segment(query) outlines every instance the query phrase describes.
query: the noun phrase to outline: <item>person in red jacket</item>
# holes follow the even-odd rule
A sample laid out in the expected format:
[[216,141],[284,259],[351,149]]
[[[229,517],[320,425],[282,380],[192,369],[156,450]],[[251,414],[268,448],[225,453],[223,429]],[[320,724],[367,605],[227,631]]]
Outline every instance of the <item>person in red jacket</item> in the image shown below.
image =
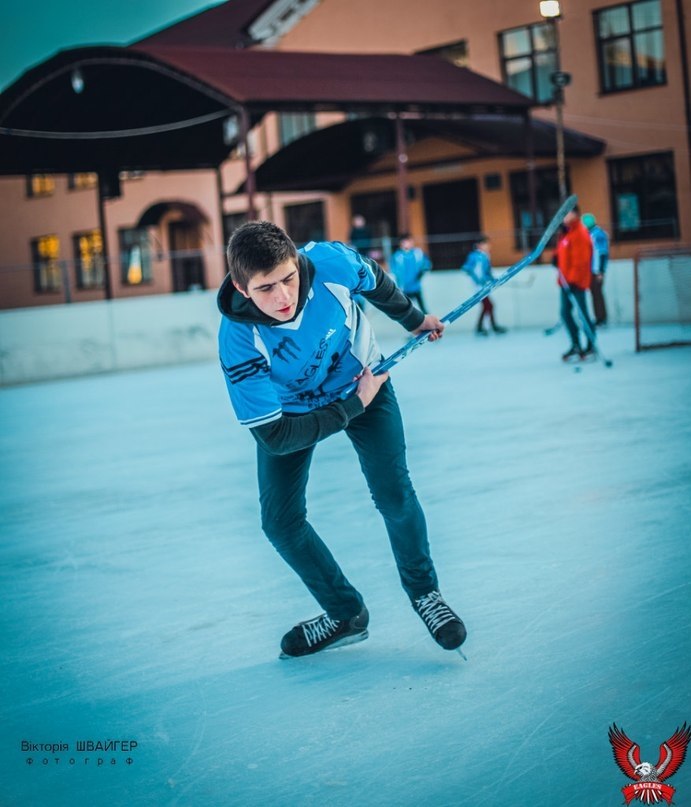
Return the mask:
[[[565,231],[558,242],[556,252],[556,262],[559,272],[558,280],[561,291],[561,317],[571,339],[571,347],[562,357],[564,361],[587,358],[595,354],[592,339],[594,327],[588,313],[586,298],[586,293],[591,284],[592,242],[588,231],[581,221],[579,208],[575,207],[564,219]],[[574,317],[573,308],[574,301],[580,310],[578,316],[586,341],[585,349],[580,346],[579,323]]]

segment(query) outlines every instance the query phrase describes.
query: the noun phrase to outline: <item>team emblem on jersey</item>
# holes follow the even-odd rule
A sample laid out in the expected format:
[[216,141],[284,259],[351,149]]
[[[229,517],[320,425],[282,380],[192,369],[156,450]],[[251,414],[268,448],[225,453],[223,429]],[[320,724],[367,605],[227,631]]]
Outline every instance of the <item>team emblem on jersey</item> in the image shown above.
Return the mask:
[[625,786],[622,790],[627,806],[635,799],[646,805],[657,804],[665,800],[670,806],[676,789],[663,782],[676,772],[684,761],[688,744],[691,739],[691,728],[685,723],[669,739],[661,744],[658,762],[655,766],[648,762],[641,762],[639,745],[630,740],[622,729],[613,724],[610,728],[608,734],[616,763],[627,777],[636,783]]
[[295,340],[288,336],[284,337],[272,351],[272,356],[276,357],[286,363],[290,358],[297,359],[300,348]]

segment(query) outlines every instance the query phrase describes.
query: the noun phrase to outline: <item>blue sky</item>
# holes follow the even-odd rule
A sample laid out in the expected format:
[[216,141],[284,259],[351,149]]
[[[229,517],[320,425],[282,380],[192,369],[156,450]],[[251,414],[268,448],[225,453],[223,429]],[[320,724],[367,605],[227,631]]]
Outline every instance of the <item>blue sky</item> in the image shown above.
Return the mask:
[[0,0],[0,89],[4,89],[26,70],[64,48],[90,44],[126,44],[158,29],[201,10],[219,4],[210,0],[97,0],[88,4],[81,0]]

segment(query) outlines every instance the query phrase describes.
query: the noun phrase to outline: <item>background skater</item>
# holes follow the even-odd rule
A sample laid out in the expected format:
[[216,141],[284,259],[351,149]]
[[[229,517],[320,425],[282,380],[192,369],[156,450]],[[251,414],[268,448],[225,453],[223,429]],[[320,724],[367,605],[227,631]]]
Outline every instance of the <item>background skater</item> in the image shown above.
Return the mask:
[[[593,341],[594,327],[588,313],[586,295],[591,283],[592,244],[589,233],[581,221],[578,206],[566,215],[564,222],[564,231],[557,244],[556,255],[556,264],[559,272],[558,281],[560,287],[562,319],[571,339],[571,347],[562,357],[564,361],[571,361],[595,356]],[[580,345],[579,323],[584,332],[586,343],[584,350]],[[574,318],[573,307],[574,303],[579,307],[578,320]]]
[[[233,408],[241,424],[248,426],[256,441],[262,528],[278,552],[300,577],[326,613],[292,627],[280,642],[284,656],[300,656],[367,638],[369,615],[361,595],[346,577],[323,541],[307,520],[306,486],[315,444],[342,429],[354,447],[376,506],[383,516],[403,588],[437,643],[446,649],[458,649],[467,636],[463,623],[442,598],[429,548],[425,518],[408,475],[401,415],[388,373],[374,376],[369,367],[381,358],[369,322],[351,298],[358,293],[412,333],[432,330],[431,341],[441,337],[444,326],[437,317],[421,313],[374,261],[339,243],[310,243],[298,252],[284,230],[269,222],[249,222],[233,233],[227,252],[229,271],[217,298],[223,315],[219,335],[220,356]],[[359,378],[355,392],[341,399],[355,378]]]
[[422,295],[422,276],[432,268],[431,261],[421,248],[415,246],[414,240],[411,235],[406,233],[400,237],[399,248],[393,254],[391,258],[391,270],[399,287],[408,297],[415,301],[422,312],[428,313]]
[[[461,269],[468,274],[479,288],[492,281],[491,262],[491,249],[488,237],[482,236],[475,243]],[[506,329],[496,323],[494,315],[494,306],[489,296],[482,299],[482,308],[476,328],[476,334],[485,336],[489,333],[484,327],[484,318],[488,317],[493,331],[498,334],[506,333]]]

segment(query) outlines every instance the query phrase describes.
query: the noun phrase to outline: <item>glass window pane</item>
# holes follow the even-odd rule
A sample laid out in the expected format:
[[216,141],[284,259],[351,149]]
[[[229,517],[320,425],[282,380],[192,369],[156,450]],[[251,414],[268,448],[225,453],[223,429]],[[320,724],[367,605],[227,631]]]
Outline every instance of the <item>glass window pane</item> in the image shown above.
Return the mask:
[[535,73],[536,77],[536,87],[537,93],[536,100],[539,102],[548,102],[553,98],[554,92],[554,86],[551,80],[551,75],[556,71],[556,61],[554,53],[544,53],[536,56],[535,63],[536,69]]
[[555,47],[554,28],[552,24],[548,23],[534,25],[532,29],[533,33],[533,41],[535,51],[542,51],[554,49]]
[[608,90],[630,87],[633,85],[633,67],[630,40],[627,38],[615,40],[604,45],[603,54],[603,89]]
[[660,30],[635,35],[634,40],[636,55],[636,61],[638,77],[638,82],[643,85],[660,84],[666,81],[663,32]]
[[502,48],[504,57],[508,58],[530,54],[531,50],[530,33],[528,27],[506,32],[502,34]]
[[659,0],[645,0],[645,2],[639,2],[632,5],[633,26],[634,30],[640,30],[644,28],[657,27],[662,27],[662,22],[660,4]]
[[532,62],[530,58],[517,58],[509,61],[505,63],[507,78],[507,85],[527,96],[532,97],[533,93],[532,80]]
[[600,37],[610,37],[630,33],[630,28],[628,6],[621,6],[603,11],[598,14],[598,32]]

